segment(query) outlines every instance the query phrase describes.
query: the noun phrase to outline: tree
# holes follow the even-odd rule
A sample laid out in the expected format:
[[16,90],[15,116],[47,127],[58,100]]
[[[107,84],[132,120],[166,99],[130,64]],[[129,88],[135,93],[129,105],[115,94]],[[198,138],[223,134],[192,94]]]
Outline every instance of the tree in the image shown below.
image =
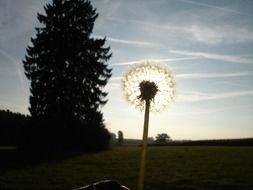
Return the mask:
[[119,145],[123,145],[124,141],[124,136],[122,131],[118,131],[118,141]]
[[[27,54],[23,62],[26,76],[30,80],[31,84],[30,106],[29,110],[33,120],[40,125],[44,122],[51,125],[49,131],[57,126],[61,126],[56,133],[64,133],[63,130],[69,135],[69,127],[72,127],[72,132],[77,125],[82,125],[82,133],[87,133],[86,138],[92,138],[101,140],[101,138],[109,138],[110,136],[103,123],[103,115],[100,109],[107,101],[106,99],[107,93],[102,90],[111,76],[111,70],[106,63],[111,58],[110,47],[104,47],[106,39],[96,39],[91,36],[94,24],[98,14],[91,4],[88,0],[53,0],[52,4],[48,4],[44,5],[45,15],[39,13],[37,17],[42,26],[36,28],[36,38],[31,38],[32,46],[27,47]],[[99,136],[99,131],[106,136],[103,137]],[[80,136],[79,130],[76,135]],[[88,132],[95,136],[91,137]],[[75,139],[74,135],[71,141]]]
[[158,134],[156,137],[156,141],[154,142],[161,144],[165,144],[169,142],[170,141],[171,141],[170,135],[169,137],[168,134],[164,133],[160,133],[162,134]]

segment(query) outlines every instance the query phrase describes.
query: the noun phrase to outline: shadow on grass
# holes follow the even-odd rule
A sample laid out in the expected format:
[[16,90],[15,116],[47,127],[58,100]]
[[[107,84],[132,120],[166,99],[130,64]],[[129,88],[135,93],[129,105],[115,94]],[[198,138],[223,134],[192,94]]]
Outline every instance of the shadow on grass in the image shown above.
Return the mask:
[[85,154],[82,152],[69,152],[59,151],[55,152],[51,151],[45,152],[47,151],[20,151],[14,148],[0,148],[0,175],[12,170],[27,168],[43,163],[57,162],[66,159],[70,158],[75,157],[81,154]]

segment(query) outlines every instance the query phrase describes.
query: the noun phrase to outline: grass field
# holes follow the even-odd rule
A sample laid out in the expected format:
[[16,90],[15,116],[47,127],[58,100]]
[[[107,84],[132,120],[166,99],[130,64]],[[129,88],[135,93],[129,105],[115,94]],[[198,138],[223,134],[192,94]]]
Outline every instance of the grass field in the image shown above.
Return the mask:
[[[115,179],[134,190],[136,186],[138,170],[140,147],[116,147],[110,150],[100,153],[86,154],[75,154],[69,155],[63,154],[21,153],[15,150],[10,150],[6,149],[0,150],[0,190],[14,189],[16,190],[31,189],[45,189],[68,190],[82,186],[99,180],[108,179]],[[145,190],[189,190],[202,189],[209,190],[213,189],[248,190],[253,190],[253,147],[209,147],[205,146],[187,147],[182,147],[148,147],[148,153],[145,183]]]

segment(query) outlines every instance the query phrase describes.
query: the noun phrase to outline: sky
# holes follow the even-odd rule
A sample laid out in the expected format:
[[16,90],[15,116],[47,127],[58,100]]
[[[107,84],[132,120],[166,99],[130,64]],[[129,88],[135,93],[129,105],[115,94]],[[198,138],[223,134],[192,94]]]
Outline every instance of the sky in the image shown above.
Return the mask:
[[[91,2],[99,14],[92,35],[97,38],[107,37],[106,45],[111,47],[113,55],[108,64],[113,70],[113,75],[105,89],[108,93],[108,102],[102,109],[106,126],[110,131],[116,133],[121,130],[126,138],[142,139],[144,113],[137,110],[127,102],[122,91],[121,80],[125,73],[135,64],[147,60],[159,62],[168,66],[174,75],[177,85],[177,94],[174,102],[169,105],[168,109],[160,113],[150,113],[149,136],[154,137],[160,133],[166,133],[174,140],[190,139],[194,140],[201,139],[220,139],[253,137],[253,11],[253,0],[129,0],[92,0]],[[29,82],[25,77],[22,62],[26,53],[26,49],[30,42],[30,38],[36,34],[34,28],[39,24],[36,16],[37,12],[44,13],[43,6],[52,0],[0,0],[0,109],[8,109],[14,112],[29,114]]]

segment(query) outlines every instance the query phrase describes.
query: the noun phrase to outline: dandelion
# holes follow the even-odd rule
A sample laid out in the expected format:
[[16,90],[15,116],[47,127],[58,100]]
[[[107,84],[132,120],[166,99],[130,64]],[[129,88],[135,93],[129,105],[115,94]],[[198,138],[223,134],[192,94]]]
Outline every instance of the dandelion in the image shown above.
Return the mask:
[[[123,90],[126,97],[129,102],[135,106],[139,110],[143,111],[145,107],[145,100],[148,98],[144,95],[149,93],[148,88],[149,84],[151,88],[155,92],[155,85],[156,87],[156,91],[150,98],[151,103],[150,107],[150,111],[155,112],[159,112],[163,110],[174,100],[176,89],[176,84],[173,76],[169,69],[163,65],[146,61],[146,62],[142,64],[138,64],[129,70],[124,77],[122,82],[123,84]],[[147,85],[147,90],[143,90],[146,88]],[[154,83],[152,85],[149,83]],[[152,88],[153,85],[153,89]]]
[[170,102],[174,100],[176,89],[176,84],[173,76],[168,68],[159,64],[146,61],[145,63],[137,65],[128,71],[124,77],[122,82],[123,84],[123,90],[128,101],[134,105],[137,108],[142,111],[145,109],[144,122],[143,136],[143,140],[141,156],[139,177],[138,186],[138,190],[143,190],[144,179],[145,163],[146,155],[147,139],[148,135],[149,111],[158,112],[164,109],[168,106]]

